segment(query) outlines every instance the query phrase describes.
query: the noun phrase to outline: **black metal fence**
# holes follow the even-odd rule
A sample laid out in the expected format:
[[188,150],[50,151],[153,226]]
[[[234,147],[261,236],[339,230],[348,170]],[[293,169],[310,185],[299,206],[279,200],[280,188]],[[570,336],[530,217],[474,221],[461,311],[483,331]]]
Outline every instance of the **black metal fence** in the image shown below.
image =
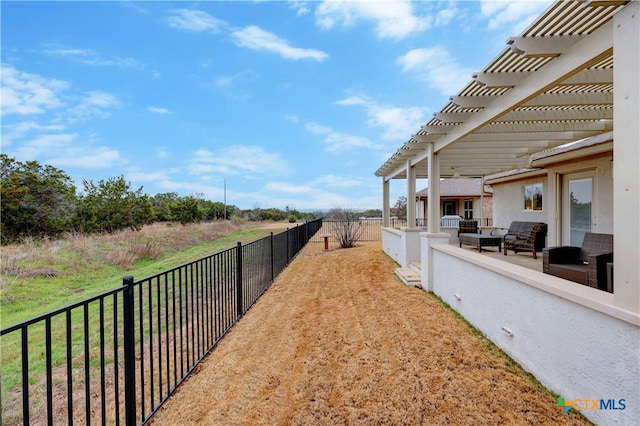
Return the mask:
[[130,276],[124,278],[122,287],[16,325],[0,330],[1,368],[1,407],[3,425],[53,424],[121,424],[131,425],[145,423],[225,334],[256,301],[274,279],[323,225],[319,219],[245,245],[239,244],[235,247],[138,281]]

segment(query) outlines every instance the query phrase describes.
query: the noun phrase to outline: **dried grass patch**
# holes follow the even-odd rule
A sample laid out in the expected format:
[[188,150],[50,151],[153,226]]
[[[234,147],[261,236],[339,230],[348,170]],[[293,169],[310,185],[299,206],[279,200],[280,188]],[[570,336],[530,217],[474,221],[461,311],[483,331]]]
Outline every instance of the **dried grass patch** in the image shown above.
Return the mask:
[[373,424],[414,425],[491,424],[589,424],[585,419],[574,413],[563,415],[554,406],[556,399],[443,305],[437,298],[421,290],[405,286],[394,276],[395,263],[383,254],[379,243],[361,243],[352,249],[322,251],[322,244],[309,244],[278,277],[266,293],[207,357],[198,372],[189,378],[154,417],[154,424],[296,425]]

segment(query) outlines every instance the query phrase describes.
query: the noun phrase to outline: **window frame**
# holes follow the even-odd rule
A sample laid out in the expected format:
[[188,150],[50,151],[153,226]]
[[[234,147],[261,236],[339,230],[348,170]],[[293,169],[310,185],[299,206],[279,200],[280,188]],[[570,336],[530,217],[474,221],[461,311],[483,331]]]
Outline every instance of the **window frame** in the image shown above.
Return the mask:
[[538,183],[529,184],[523,186],[523,207],[524,211],[543,211],[543,183],[538,182]]

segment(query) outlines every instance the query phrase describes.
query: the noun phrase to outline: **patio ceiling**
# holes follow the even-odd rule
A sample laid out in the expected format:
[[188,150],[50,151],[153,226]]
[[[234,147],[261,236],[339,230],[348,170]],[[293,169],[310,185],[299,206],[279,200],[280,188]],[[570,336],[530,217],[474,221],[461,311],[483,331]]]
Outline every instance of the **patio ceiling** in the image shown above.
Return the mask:
[[433,143],[434,151],[439,153],[440,177],[478,177],[510,170],[530,168],[530,154],[612,130],[613,108],[613,42],[611,18],[616,11],[629,1],[602,1],[575,0],[555,2],[519,36],[507,39],[507,48],[480,72],[473,75],[471,81],[422,127],[391,157],[374,174],[385,179],[407,178],[407,162],[414,166],[417,178],[427,178],[427,146]]

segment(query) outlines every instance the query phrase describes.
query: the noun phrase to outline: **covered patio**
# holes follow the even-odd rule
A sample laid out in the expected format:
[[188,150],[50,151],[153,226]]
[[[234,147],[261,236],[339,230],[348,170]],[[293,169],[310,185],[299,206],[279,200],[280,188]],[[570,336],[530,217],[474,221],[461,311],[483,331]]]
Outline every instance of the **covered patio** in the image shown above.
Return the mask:
[[[418,262],[421,287],[437,294],[550,388],[569,400],[585,398],[626,401],[626,409],[582,411],[593,421],[609,424],[637,424],[640,420],[640,222],[637,218],[640,205],[640,3],[624,1],[556,1],[520,35],[508,38],[506,48],[468,83],[376,171],[383,184],[383,250],[405,269]],[[544,182],[544,210],[537,212],[548,226],[546,246],[568,245],[563,199],[570,196],[564,186],[569,174],[593,170],[595,191],[610,185],[611,203],[595,202],[596,231],[614,234],[615,284],[613,295],[508,262],[512,256],[489,255],[451,243],[449,233],[440,232],[439,219],[440,179],[452,177],[479,177],[512,172],[535,175]],[[611,160],[594,162],[585,169],[547,168],[541,160],[547,150],[612,132]],[[428,229],[389,227],[389,186],[391,179],[405,179],[407,188],[407,223],[415,223],[416,179],[429,179]]]

